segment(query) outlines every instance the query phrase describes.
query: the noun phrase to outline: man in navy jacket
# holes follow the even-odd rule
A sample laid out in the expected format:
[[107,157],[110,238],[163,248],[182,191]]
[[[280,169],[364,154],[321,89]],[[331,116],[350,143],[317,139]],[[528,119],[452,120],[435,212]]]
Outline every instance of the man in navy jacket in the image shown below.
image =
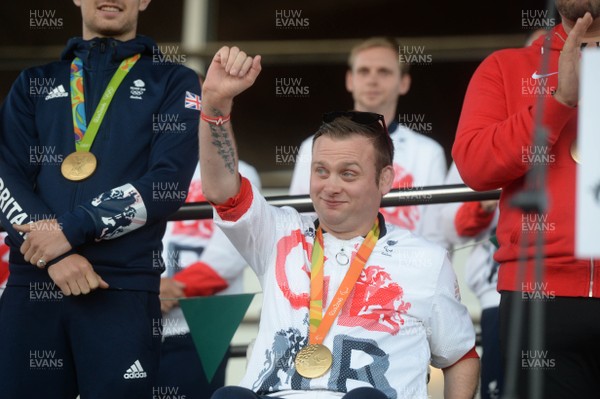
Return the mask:
[[161,62],[154,40],[136,34],[138,14],[146,8],[151,0],[121,0],[117,2],[73,0],[82,12],[83,36],[70,40],[59,61],[22,71],[0,110],[0,221],[8,233],[7,243],[10,247],[10,277],[0,303],[0,391],[3,398],[75,398],[142,398],[151,397],[158,368],[160,337],[156,332],[161,319],[158,292],[163,265],[161,240],[168,217],[184,202],[197,159],[197,134],[200,103],[197,74],[183,66]]

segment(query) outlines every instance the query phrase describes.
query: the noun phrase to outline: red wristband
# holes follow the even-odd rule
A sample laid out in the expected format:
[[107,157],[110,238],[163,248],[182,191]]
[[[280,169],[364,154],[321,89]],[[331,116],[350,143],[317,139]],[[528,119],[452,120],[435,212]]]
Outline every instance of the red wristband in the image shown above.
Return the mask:
[[232,115],[213,117],[211,117],[201,112],[201,119],[210,124],[216,125],[218,126],[222,125],[230,120],[231,116]]

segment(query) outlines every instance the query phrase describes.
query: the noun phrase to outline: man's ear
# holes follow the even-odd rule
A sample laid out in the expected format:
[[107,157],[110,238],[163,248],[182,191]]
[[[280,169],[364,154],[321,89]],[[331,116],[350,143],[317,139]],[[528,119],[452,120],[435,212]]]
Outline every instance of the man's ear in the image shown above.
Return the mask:
[[346,89],[349,93],[352,93],[353,91],[353,74],[351,69],[348,69],[346,73],[345,81]]
[[139,11],[144,11],[148,6],[151,0],[141,0],[139,6]]
[[77,7],[81,7],[81,0],[73,0],[73,2]]
[[395,174],[393,166],[389,165],[383,168],[380,174],[379,181],[379,188],[382,196],[390,192],[392,188],[395,176]]
[[410,90],[411,82],[411,77],[409,73],[404,73],[401,75],[398,94],[401,95],[405,95]]

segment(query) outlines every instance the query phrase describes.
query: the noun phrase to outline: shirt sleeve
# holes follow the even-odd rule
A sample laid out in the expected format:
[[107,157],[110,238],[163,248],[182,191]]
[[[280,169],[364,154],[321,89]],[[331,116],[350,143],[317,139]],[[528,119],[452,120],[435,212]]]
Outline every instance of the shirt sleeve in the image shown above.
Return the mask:
[[[22,72],[13,85],[0,110],[0,223],[8,234],[7,244],[15,248],[19,247],[23,242],[23,233],[15,231],[11,224],[23,224],[45,218],[55,214],[35,192],[36,180],[40,168],[39,164],[30,160],[29,155],[32,149],[40,145],[39,135],[35,123],[35,100],[28,95],[28,82],[36,71],[28,70]],[[72,252],[72,250],[62,257],[50,263],[52,264]]]
[[301,227],[300,215],[292,208],[280,208],[270,205],[260,193],[257,188],[252,186],[246,178],[242,178],[240,191],[236,196],[231,198],[223,204],[215,206],[214,220],[217,227],[221,229],[250,266],[260,278],[265,273],[273,259],[270,258],[283,231],[287,231],[294,227]]
[[[222,278],[227,281],[233,281],[242,273],[247,265],[246,261],[219,227],[215,227],[213,234],[201,255],[200,260],[209,266]],[[248,164],[240,160],[239,165],[240,174],[245,177],[243,185],[245,192],[240,195],[245,196],[249,196],[253,197],[252,190],[254,186],[258,192],[261,187],[261,183],[260,178],[255,168]]]
[[176,280],[185,284],[184,291],[185,297],[204,296],[209,296],[214,294],[227,288],[229,284],[224,278],[220,276],[214,268],[203,262],[195,262],[178,273],[173,278]]
[[431,333],[428,337],[432,356],[431,362],[434,367],[445,368],[450,366],[460,359],[472,349],[475,344],[475,334],[472,322],[467,309],[460,301],[460,295],[458,283],[450,262],[446,256],[439,274],[430,314],[426,322],[428,329]]
[[479,202],[467,202],[462,204],[455,214],[455,224],[457,232],[460,236],[472,237],[476,236],[489,227],[494,217],[494,212],[488,212],[484,211]]

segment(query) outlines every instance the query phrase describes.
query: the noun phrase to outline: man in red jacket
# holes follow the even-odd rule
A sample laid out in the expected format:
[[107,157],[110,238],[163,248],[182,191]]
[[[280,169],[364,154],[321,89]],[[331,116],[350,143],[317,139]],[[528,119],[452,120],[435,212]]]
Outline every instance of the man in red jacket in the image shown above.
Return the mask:
[[[501,293],[501,344],[506,349],[512,302],[523,301],[525,312],[523,336],[527,338],[529,310],[535,300],[544,300],[546,319],[543,326],[545,342],[543,348],[531,348],[527,339],[520,339],[518,361],[507,365],[509,369],[518,368],[520,397],[528,397],[528,376],[532,373],[543,373],[543,398],[596,397],[600,389],[600,347],[597,339],[600,334],[600,321],[596,316],[600,310],[600,260],[578,259],[574,255],[576,147],[580,48],[600,46],[600,0],[556,0],[556,6],[563,21],[529,47],[498,51],[484,60],[474,75],[467,91],[453,149],[453,157],[466,184],[477,190],[502,189],[497,235],[500,246],[494,257],[500,264],[498,289]],[[510,205],[511,198],[525,188],[526,176],[535,161],[547,163],[546,189],[550,205],[540,214],[527,214]],[[535,236],[543,234],[544,276],[542,283],[536,283],[534,275]],[[547,128],[547,145],[534,146],[534,122],[540,102],[539,96],[543,102],[542,124]],[[550,41],[548,70],[541,69],[545,38]],[[519,259],[524,256],[527,262],[521,278]]]

